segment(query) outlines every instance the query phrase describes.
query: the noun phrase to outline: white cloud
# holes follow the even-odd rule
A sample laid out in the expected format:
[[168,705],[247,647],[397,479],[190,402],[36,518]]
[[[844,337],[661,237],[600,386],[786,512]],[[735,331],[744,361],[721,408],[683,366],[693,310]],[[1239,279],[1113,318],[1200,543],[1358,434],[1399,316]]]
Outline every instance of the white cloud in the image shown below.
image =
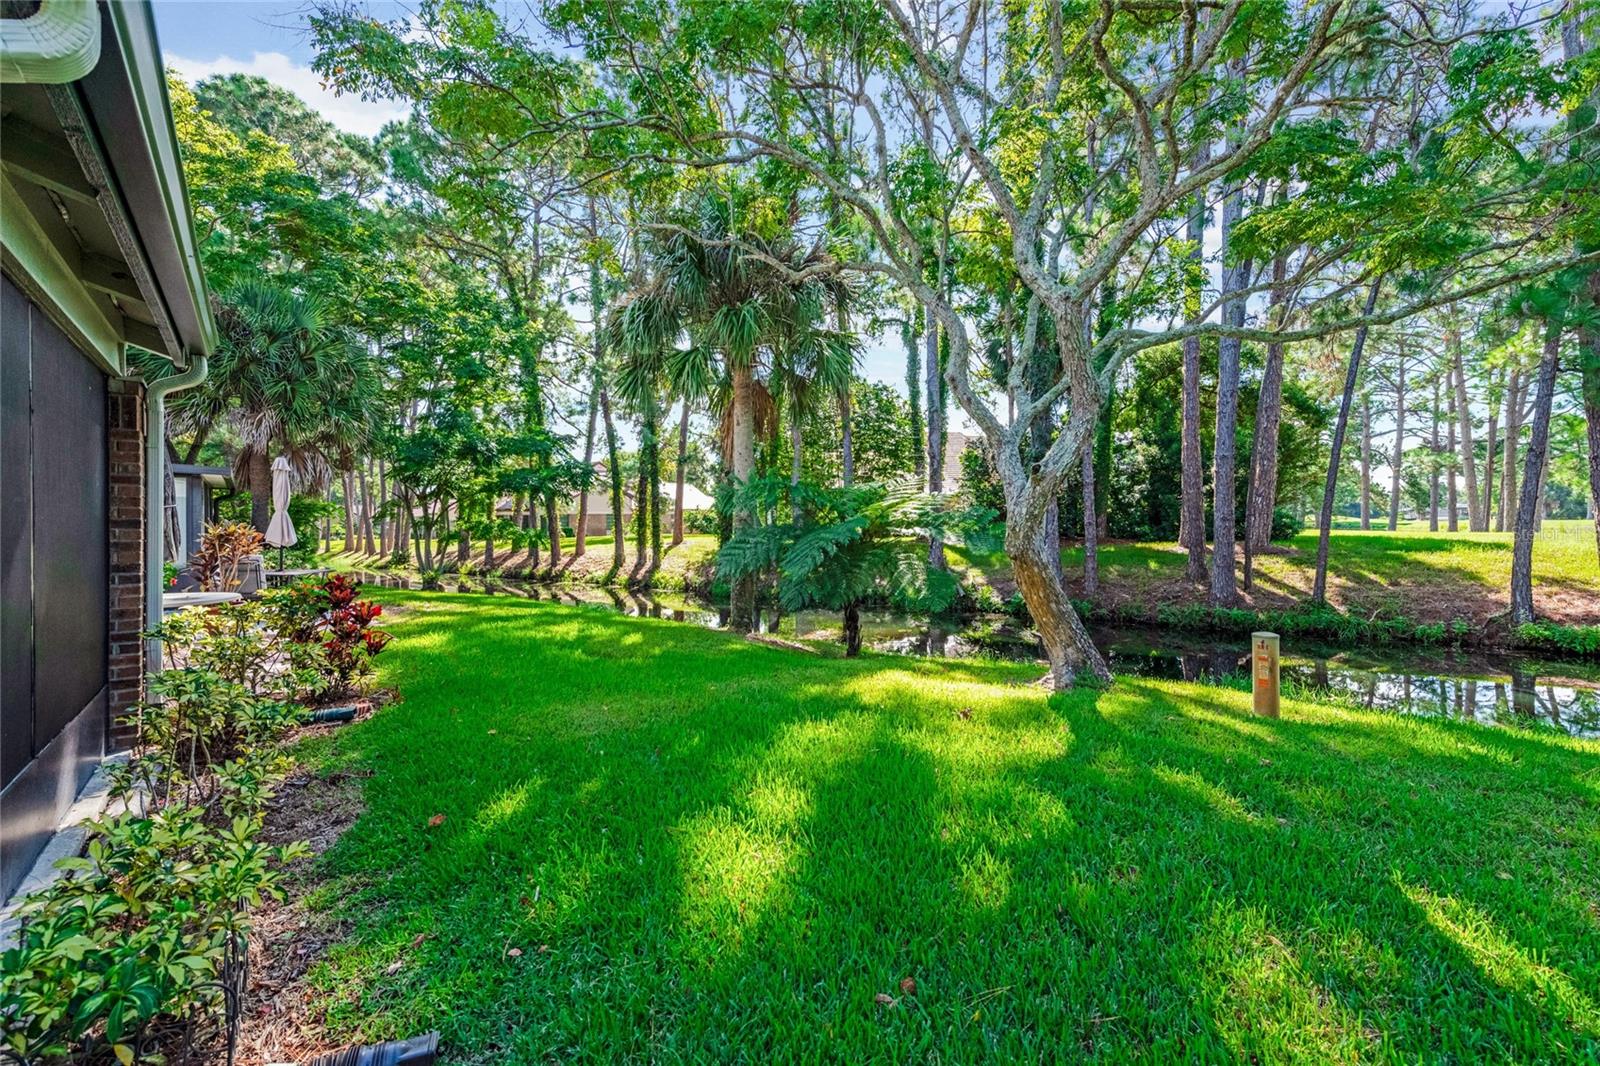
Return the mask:
[[319,112],[339,129],[369,137],[377,133],[386,122],[403,118],[408,110],[403,104],[390,100],[367,101],[350,94],[340,95],[322,85],[321,77],[308,66],[298,64],[282,52],[255,52],[248,61],[225,55],[209,60],[196,60],[170,54],[166,56],[166,62],[190,83],[215,74],[240,73],[260,76],[292,92],[310,107]]

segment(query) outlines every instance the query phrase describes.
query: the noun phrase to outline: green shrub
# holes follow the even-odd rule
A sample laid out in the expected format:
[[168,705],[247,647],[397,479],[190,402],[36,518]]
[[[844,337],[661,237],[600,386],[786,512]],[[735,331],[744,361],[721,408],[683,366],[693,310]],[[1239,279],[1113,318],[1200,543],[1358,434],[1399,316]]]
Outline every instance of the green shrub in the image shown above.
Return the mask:
[[715,510],[690,510],[685,512],[684,519],[685,532],[691,534],[713,535],[718,533],[718,516]]
[[1587,626],[1565,625],[1548,622],[1533,622],[1516,626],[1515,636],[1519,644],[1529,647],[1546,649],[1582,656],[1600,656],[1600,626]]
[[312,698],[325,693],[335,677],[321,648],[298,638],[314,626],[320,609],[309,586],[304,584],[285,589],[267,589],[258,598],[174,613],[148,634],[162,641],[169,667],[191,667],[213,672],[248,689],[252,695],[294,699]]
[[269,846],[259,841],[264,808],[292,764],[277,745],[295,717],[290,704],[265,694],[295,687],[298,681],[275,680],[266,658],[294,659],[287,632],[305,623],[305,596],[285,595],[219,612],[180,612],[158,629],[172,659],[186,664],[153,677],[135,717],[139,739],[127,763],[109,768],[113,797],[126,812],[89,821],[85,855],[57,863],[67,874],[22,903],[18,945],[0,957],[0,1018],[6,1023],[0,1048],[26,1062],[68,1058],[99,1061],[107,1049],[122,1064],[141,1056],[142,1035],[156,1020],[193,1024],[225,1007],[223,984],[238,975],[252,908],[281,894],[282,865],[305,854],[304,845]]
[[23,924],[18,945],[0,957],[0,1015],[6,1018],[5,1047],[26,1061],[69,1056],[107,1042],[120,1062],[134,1062],[139,1032],[158,1015],[193,1021],[221,1007],[225,959],[241,948],[249,927],[248,908],[282,895],[279,866],[305,854],[304,844],[273,848],[258,842],[261,815],[240,815],[217,826],[201,806],[169,806],[146,816],[124,814],[92,822],[86,857],[60,861],[69,874],[26,901],[19,911]]
[[1272,541],[1277,542],[1290,540],[1302,532],[1304,528],[1303,517],[1295,510],[1289,507],[1279,506],[1274,508],[1269,536]]

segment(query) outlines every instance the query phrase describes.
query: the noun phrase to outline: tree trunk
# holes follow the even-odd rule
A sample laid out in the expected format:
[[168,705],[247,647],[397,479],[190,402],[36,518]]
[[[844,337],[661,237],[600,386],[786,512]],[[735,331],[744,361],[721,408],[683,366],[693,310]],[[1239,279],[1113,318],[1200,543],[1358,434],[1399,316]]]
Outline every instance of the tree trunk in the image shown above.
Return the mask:
[[378,554],[378,550],[374,537],[372,509],[366,464],[364,462],[357,470],[361,502],[362,530],[365,553],[370,556]]
[[562,555],[562,533],[557,510],[557,501],[554,491],[547,491],[544,495],[545,513],[549,536],[549,570],[553,574],[559,569]]
[[660,413],[652,401],[650,424],[650,445],[648,451],[650,519],[649,529],[650,541],[649,573],[653,575],[660,566],[662,551],[661,483],[660,444]]
[[1095,498],[1096,474],[1092,449],[1085,447],[1081,464],[1082,498],[1083,503],[1084,557],[1083,563],[1084,593],[1086,597],[1093,598],[1098,590],[1098,524],[1095,513]]
[[603,423],[606,440],[612,514],[613,540],[613,572],[620,572],[625,563],[624,499],[619,450],[608,391],[603,384],[600,388],[600,399]]
[[[433,566],[432,538],[427,532],[432,522],[431,508],[425,501],[420,504],[422,515],[422,530],[415,534],[415,557],[412,561],[420,568],[429,568]],[[412,546],[409,541],[413,538],[412,531],[408,529],[403,531],[408,551]],[[414,523],[407,522],[408,527]]]
[[[930,493],[941,493],[943,489],[944,433],[944,416],[940,378],[939,341],[940,330],[931,309],[925,311],[925,374],[927,422],[927,484]],[[936,534],[930,538],[929,551],[930,564],[938,569],[945,569],[944,545]]]
[[1403,466],[1406,405],[1405,355],[1402,349],[1396,368],[1396,421],[1394,451],[1391,464],[1392,469],[1387,528],[1391,531],[1397,530]]
[[1502,444],[1501,485],[1498,497],[1497,531],[1506,531],[1508,521],[1513,524],[1516,501],[1516,464],[1517,442],[1520,432],[1520,422],[1522,379],[1520,368],[1512,367],[1509,371],[1509,377],[1506,393],[1504,436]]
[[1493,513],[1493,504],[1496,469],[1497,430],[1498,406],[1490,403],[1488,410],[1484,479],[1482,493],[1481,516],[1486,530],[1488,529],[1490,517]]
[[1447,445],[1448,457],[1445,470],[1446,486],[1447,530],[1454,533],[1459,530],[1457,489],[1456,478],[1457,457],[1456,444],[1457,410],[1454,400],[1454,368],[1447,365],[1446,378],[1447,433]]
[[[393,520],[389,517],[378,518],[379,547],[382,554],[387,555],[395,549],[396,536],[393,531]],[[391,499],[387,483],[387,465],[381,458],[377,464],[377,483],[379,506],[386,507]],[[391,509],[391,513],[398,514]]]
[[687,442],[690,420],[690,401],[685,397],[679,425],[678,446],[675,474],[675,490],[673,532],[670,546],[675,547],[683,542],[685,533],[684,507],[686,476]]
[[[593,376],[589,398],[583,464],[586,479],[592,473],[595,439],[599,402],[599,381],[597,371]],[[577,489],[578,495],[578,505],[573,552],[573,559],[582,558],[586,552],[589,498],[587,485],[579,485]]]
[[[1204,511],[1204,483],[1201,432],[1201,341],[1197,335],[1184,339],[1182,346],[1182,399],[1180,513],[1179,542],[1187,554],[1186,578],[1196,584],[1206,578]],[[1203,244],[1207,190],[1203,188],[1197,192],[1187,222],[1187,238],[1191,245],[1190,268],[1193,277],[1186,295],[1187,322],[1198,322],[1203,294]],[[1202,166],[1209,158],[1209,141],[1200,146],[1195,166]]]
[[845,486],[852,485],[854,473],[852,401],[848,384],[839,393],[839,402],[841,413],[841,431],[842,435],[841,452],[842,469],[841,474],[841,483]]
[[1469,514],[1469,530],[1477,532],[1487,531],[1487,525],[1480,510],[1480,506],[1472,432],[1472,416],[1464,376],[1464,366],[1459,328],[1452,326],[1447,335],[1447,342],[1450,346],[1455,378],[1455,394],[1458,411],[1459,438]]
[[[1600,327],[1589,326],[1580,333],[1580,352],[1581,389],[1586,425],[1590,497],[1589,511],[1595,533],[1597,557],[1600,557]],[[1591,275],[1589,286],[1591,301],[1596,307],[1600,307],[1600,270]]]
[[[1218,339],[1218,377],[1213,452],[1213,523],[1211,583],[1211,603],[1217,606],[1230,606],[1236,601],[1236,454],[1241,342],[1237,337],[1223,336]],[[1247,304],[1242,292],[1248,285],[1251,271],[1248,259],[1224,268],[1222,284],[1224,297],[1220,315],[1225,325],[1243,326]],[[1241,219],[1243,210],[1243,186],[1236,178],[1225,199],[1222,222],[1222,255],[1226,261],[1232,233]]]
[[1430,410],[1431,424],[1429,443],[1430,455],[1429,527],[1431,532],[1438,532],[1438,516],[1440,481],[1439,446],[1439,385],[1436,377],[1433,383],[1433,396]]
[[1515,524],[1511,590],[1511,614],[1513,624],[1524,624],[1535,620],[1532,587],[1532,555],[1535,518],[1548,445],[1550,421],[1562,328],[1556,322],[1547,326],[1542,356],[1538,371],[1537,388],[1530,439],[1526,450],[1523,477]]
[[[754,376],[752,367],[736,365],[731,368],[732,388],[732,472],[740,492],[747,486],[755,471]],[[735,582],[731,591],[730,627],[734,632],[751,633],[756,625],[756,582],[753,574]],[[735,534],[754,525],[756,518],[746,503],[740,503],[733,516]]]
[[497,499],[492,495],[487,504],[487,522],[492,525],[486,528],[484,542],[483,565],[486,570],[494,568],[495,562],[495,551],[494,542],[491,530],[496,517]]
[[859,656],[862,643],[861,631],[860,610],[858,602],[852,601],[843,609],[843,633],[846,657],[852,658]]
[[1086,671],[1102,683],[1110,683],[1110,673],[1079,619],[1058,577],[1059,551],[1056,545],[1047,545],[1043,534],[1029,538],[1018,524],[1008,527],[1006,548],[1013,565],[1019,588],[1046,651],[1050,667],[1050,682],[1058,692],[1074,685],[1080,671]]
[[790,417],[788,428],[792,455],[791,462],[791,485],[797,485],[801,482],[802,470],[803,431],[800,416],[796,413]]
[[270,521],[271,507],[271,480],[270,461],[267,449],[263,447],[253,450],[248,461],[249,489],[251,496],[251,525],[259,532],[265,532]]
[[921,368],[917,342],[917,335],[908,325],[903,334],[906,351],[906,380],[910,413],[910,426],[913,444],[912,448],[914,473],[919,482],[923,482],[926,475],[926,456],[924,450],[924,430],[921,397]]
[[[1277,488],[1278,446],[1282,406],[1282,378],[1286,345],[1272,341],[1267,348],[1254,425],[1246,521],[1246,545],[1255,552],[1269,547]],[[1285,287],[1286,259],[1278,256],[1273,263],[1273,285],[1269,299],[1269,321],[1281,326],[1288,295]],[[1249,566],[1247,562],[1247,588]]]
[[356,510],[354,486],[355,478],[354,469],[346,469],[342,474],[343,512],[344,518],[344,554],[353,554],[356,548],[357,529],[355,523]]
[[1544,518],[1549,509],[1549,501],[1547,491],[1547,477],[1549,470],[1549,456],[1547,445],[1545,459],[1540,468],[1540,472],[1537,496],[1537,505],[1535,509],[1534,532],[1541,532]]
[[200,426],[191,440],[183,462],[188,465],[194,465],[198,463],[200,454],[212,428],[212,424],[208,421]]
[[1371,410],[1370,395],[1364,393],[1362,397],[1362,431],[1360,455],[1360,526],[1362,530],[1369,530],[1371,526]]
[[[1361,357],[1367,337],[1367,326],[1361,325],[1356,331],[1335,424],[1330,459],[1319,516],[1319,542],[1311,601],[1321,603],[1326,601],[1326,583],[1332,516],[1343,447],[1356,384],[1359,377]],[[1380,276],[1370,287],[1362,316],[1370,316],[1376,303],[1382,280]]]

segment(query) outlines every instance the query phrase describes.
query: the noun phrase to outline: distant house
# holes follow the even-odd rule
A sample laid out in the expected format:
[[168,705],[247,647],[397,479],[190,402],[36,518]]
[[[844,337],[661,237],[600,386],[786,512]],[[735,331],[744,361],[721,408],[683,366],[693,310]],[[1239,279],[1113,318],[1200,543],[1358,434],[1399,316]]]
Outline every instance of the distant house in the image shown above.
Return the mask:
[[[164,394],[202,381],[215,339],[166,92],[164,67],[148,3],[46,3],[0,6],[0,427],[0,840],[0,898],[15,889],[104,753],[129,739],[111,724],[139,700],[150,651],[139,636],[152,616],[159,621],[162,533],[163,447]],[[129,369],[129,345],[166,357],[172,368],[149,387]]]
[[[586,535],[599,536],[611,532],[618,524],[613,510],[610,489],[600,484],[586,492],[587,505],[584,509]],[[502,517],[517,516],[524,528],[543,528],[544,521],[542,509],[535,515],[529,515],[525,508],[519,512],[512,498],[504,498],[497,504],[497,513]],[[576,495],[557,502],[558,518],[564,530],[576,531],[579,512],[584,498]],[[714,499],[692,484],[685,483],[685,511],[710,510],[716,505]],[[669,481],[662,484],[662,515],[664,522],[669,521],[672,509],[675,505],[675,483]],[[634,516],[636,491],[632,486],[623,490],[622,525],[625,529]]]
[[981,440],[968,434],[956,431],[947,431],[944,439],[943,486],[944,493],[955,493],[960,489],[963,478],[961,463],[961,457],[968,447],[981,447]]
[[[585,535],[601,535],[613,531],[619,523],[613,511],[611,493],[607,487],[591,488],[585,495],[586,499],[574,496],[558,503],[558,515],[563,528],[576,532],[580,508],[585,516]],[[633,493],[625,489],[623,495],[623,507],[620,525],[624,527],[631,521],[634,511]]]
[[175,492],[174,503],[177,532],[177,554],[173,561],[181,568],[186,566],[190,555],[198,549],[205,526],[219,521],[218,503],[232,493],[234,486],[231,469],[227,468],[174,463],[171,467]]

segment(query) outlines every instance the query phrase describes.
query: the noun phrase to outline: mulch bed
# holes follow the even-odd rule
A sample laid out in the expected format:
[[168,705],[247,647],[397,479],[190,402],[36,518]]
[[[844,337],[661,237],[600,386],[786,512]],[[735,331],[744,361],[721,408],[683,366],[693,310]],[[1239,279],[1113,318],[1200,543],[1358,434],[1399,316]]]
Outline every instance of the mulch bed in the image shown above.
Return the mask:
[[[285,880],[286,900],[268,902],[255,912],[249,940],[250,974],[242,1010],[235,1064],[245,1066],[306,1062],[346,1045],[328,1036],[318,994],[307,977],[326,952],[348,934],[348,924],[327,912],[306,907],[304,900],[322,881],[315,860],[331,848],[363,813],[362,787],[371,770],[337,770],[321,776],[300,767],[280,786],[266,813],[261,840],[275,846],[302,840],[309,845],[311,856],[294,865]],[[226,1052],[220,1033],[190,1061],[224,1063]],[[287,742],[348,727],[347,723],[303,726]],[[375,707],[387,701],[388,693],[358,703],[357,722],[371,716]]]

